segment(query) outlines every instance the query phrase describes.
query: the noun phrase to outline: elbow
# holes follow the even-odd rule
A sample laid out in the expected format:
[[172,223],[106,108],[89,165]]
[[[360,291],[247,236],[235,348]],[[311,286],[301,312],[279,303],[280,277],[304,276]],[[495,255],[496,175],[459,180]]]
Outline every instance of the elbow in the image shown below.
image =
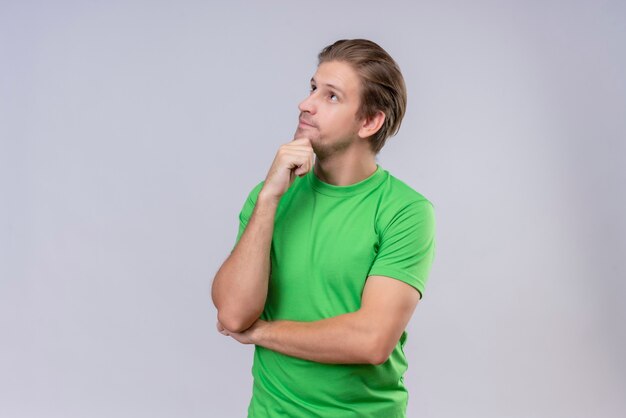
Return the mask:
[[368,362],[372,365],[377,365],[375,366],[381,365],[388,361],[390,354],[391,353],[375,352],[370,356],[370,361]]
[[239,316],[226,314],[222,310],[218,310],[217,316],[219,321],[223,327],[232,332],[240,333],[248,329],[255,322],[257,318],[244,318]]
[[393,350],[394,346],[388,347],[390,346],[386,338],[380,337],[376,337],[370,347],[368,359],[369,364],[374,365],[381,365],[387,362]]

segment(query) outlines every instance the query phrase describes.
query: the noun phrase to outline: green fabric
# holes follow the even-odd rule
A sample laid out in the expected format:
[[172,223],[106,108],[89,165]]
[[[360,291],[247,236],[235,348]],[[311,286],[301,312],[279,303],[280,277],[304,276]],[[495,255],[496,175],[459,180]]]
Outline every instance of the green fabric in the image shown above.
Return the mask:
[[[391,277],[407,283],[423,294],[435,252],[435,224],[433,206],[427,199],[377,165],[375,173],[361,182],[347,186],[335,186],[322,182],[311,171],[301,178],[297,177],[282,198],[277,209],[271,251],[271,274],[266,304],[261,319],[271,321],[275,320],[314,321],[356,311],[360,308],[362,291],[368,276],[379,275]],[[285,355],[256,345],[252,371],[254,382],[248,413],[249,418],[282,417],[383,417],[387,418],[404,417],[409,396],[402,379],[408,365],[403,350],[407,337],[405,330],[388,361],[380,365],[356,364],[323,364]],[[239,240],[253,211],[258,194],[263,185],[262,181],[250,193],[240,214]]]

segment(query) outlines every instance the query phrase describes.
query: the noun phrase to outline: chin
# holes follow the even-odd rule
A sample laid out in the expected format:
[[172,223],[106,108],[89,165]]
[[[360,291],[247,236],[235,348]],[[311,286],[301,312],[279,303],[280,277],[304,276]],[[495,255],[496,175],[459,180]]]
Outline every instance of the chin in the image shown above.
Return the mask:
[[318,140],[311,139],[311,145],[315,154],[318,159],[324,159],[327,157],[337,153],[341,151],[341,150],[323,143]]
[[310,143],[318,142],[319,140],[319,135],[315,135],[305,129],[302,129],[298,127],[295,132],[294,135],[294,139],[307,137],[312,142]]

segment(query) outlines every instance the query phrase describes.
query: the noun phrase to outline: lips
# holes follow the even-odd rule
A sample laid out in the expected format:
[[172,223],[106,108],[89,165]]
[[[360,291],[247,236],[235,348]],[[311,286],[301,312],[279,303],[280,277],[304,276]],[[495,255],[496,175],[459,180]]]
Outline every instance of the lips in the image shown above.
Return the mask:
[[312,125],[312,124],[301,119],[299,121],[299,125],[305,127],[314,127],[314,125]]

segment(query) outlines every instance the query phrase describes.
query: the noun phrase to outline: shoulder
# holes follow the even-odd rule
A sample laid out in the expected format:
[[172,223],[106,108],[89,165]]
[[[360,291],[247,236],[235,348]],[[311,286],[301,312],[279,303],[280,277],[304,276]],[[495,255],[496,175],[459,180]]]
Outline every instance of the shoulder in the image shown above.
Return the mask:
[[433,207],[432,202],[426,197],[404,181],[387,172],[387,177],[382,191],[383,199],[386,205],[398,210],[408,207]]
[[376,229],[381,233],[387,230],[394,225],[400,224],[413,223],[434,222],[434,205],[429,199],[405,182],[387,172],[387,178],[381,190]]

